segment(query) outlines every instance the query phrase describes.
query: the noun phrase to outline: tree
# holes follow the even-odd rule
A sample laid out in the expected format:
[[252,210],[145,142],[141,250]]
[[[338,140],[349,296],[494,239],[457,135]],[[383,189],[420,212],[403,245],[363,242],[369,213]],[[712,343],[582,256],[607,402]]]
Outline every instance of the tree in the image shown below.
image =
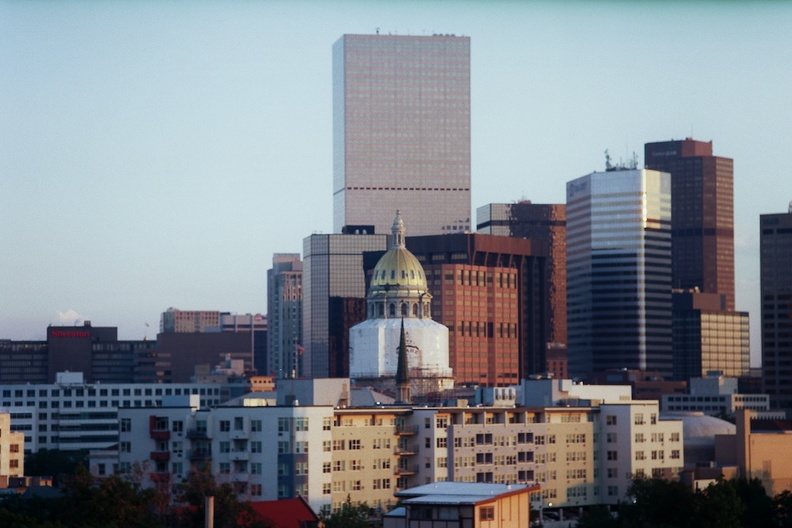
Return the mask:
[[697,505],[695,516],[695,526],[703,528],[741,528],[741,517],[745,509],[736,491],[736,487],[734,483],[720,479],[716,483],[710,484],[704,491],[696,493]]
[[619,526],[627,528],[683,528],[697,526],[691,522],[693,514],[697,511],[697,497],[690,488],[678,481],[669,481],[655,478],[651,479],[641,479],[634,480],[628,491],[628,502],[620,504],[618,508]]
[[365,502],[357,506],[352,504],[349,494],[345,501],[337,511],[332,513],[327,510],[323,510],[320,515],[321,519],[325,528],[367,528],[371,526],[369,515],[370,508]]
[[180,485],[177,500],[184,506],[180,508],[179,519],[179,526],[185,528],[199,528],[204,526],[206,496],[214,496],[214,524],[216,528],[235,528],[239,526],[250,528],[266,528],[265,524],[257,519],[256,515],[250,505],[239,501],[233,488],[229,483],[218,484],[212,474],[206,470],[190,472],[186,482]]

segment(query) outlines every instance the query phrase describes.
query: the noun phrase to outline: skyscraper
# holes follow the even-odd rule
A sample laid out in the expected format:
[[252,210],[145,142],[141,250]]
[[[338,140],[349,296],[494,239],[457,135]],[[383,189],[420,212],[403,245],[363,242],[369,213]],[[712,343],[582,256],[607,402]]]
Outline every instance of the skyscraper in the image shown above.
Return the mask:
[[762,317],[762,346],[763,372],[765,391],[770,397],[772,408],[792,408],[792,201],[788,213],[761,215],[760,258]]
[[687,290],[697,288],[700,292],[724,294],[726,298],[725,310],[735,310],[733,191],[733,159],[713,156],[712,142],[704,142],[688,139],[650,143],[645,144],[645,168],[671,173],[672,217],[672,288]]
[[344,35],[333,45],[334,231],[338,233],[375,229],[376,233],[389,234],[394,210],[400,209],[404,217],[411,219],[410,232],[414,235],[442,234],[469,230],[471,205],[470,186],[470,38],[447,35],[421,36],[383,35]]
[[566,282],[566,206],[562,204],[533,204],[529,200],[510,204],[490,204],[477,208],[477,231],[481,233],[530,239],[533,247],[547,255],[547,261],[545,302],[547,303],[546,334],[549,349],[560,353],[564,358],[567,343]]
[[531,240],[474,233],[458,233],[447,235],[407,237],[407,247],[421,263],[426,273],[428,287],[433,296],[432,317],[449,328],[449,349],[451,366],[457,384],[492,386],[511,386],[532,374],[544,374],[547,370],[545,352],[546,304],[544,299],[546,280],[546,254],[536,250]]
[[366,286],[363,263],[363,251],[384,251],[387,247],[387,235],[357,234],[314,234],[303,240],[303,376],[309,378],[348,377],[348,329],[366,318],[365,304]]
[[302,303],[302,285],[303,269],[299,254],[273,254],[273,266],[267,273],[268,311],[269,326],[268,331],[268,349],[270,359],[267,374],[271,374],[278,378],[289,378],[302,376]]
[[573,376],[582,376],[591,371],[618,368],[654,370],[668,376],[672,373],[671,324],[671,176],[657,171],[620,169],[593,173],[567,183],[567,292],[569,373]]

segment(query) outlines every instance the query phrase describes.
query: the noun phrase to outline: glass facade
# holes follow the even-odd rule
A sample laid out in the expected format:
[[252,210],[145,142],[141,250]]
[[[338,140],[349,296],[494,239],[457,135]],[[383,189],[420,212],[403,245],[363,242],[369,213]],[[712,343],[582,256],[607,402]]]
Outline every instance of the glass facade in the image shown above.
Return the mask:
[[412,235],[439,234],[470,230],[470,38],[454,36],[345,35],[333,46],[334,166],[334,231],[340,233],[345,226],[374,225],[376,233],[388,233],[395,210],[400,209]]
[[565,350],[567,340],[566,317],[566,206],[562,204],[533,204],[529,202],[519,202],[514,204],[491,204],[477,208],[477,231],[481,233],[530,239],[534,246],[547,254],[546,289],[545,293],[547,318],[546,332],[548,347],[558,352]]
[[567,183],[567,296],[569,372],[575,378],[593,371],[625,368],[657,371],[669,377],[672,369],[671,238],[671,194],[669,174],[650,170],[615,170],[601,173],[593,173]]
[[645,145],[646,168],[670,173],[672,177],[672,259],[673,287],[677,289],[697,289],[702,292],[726,295],[726,310],[735,310],[733,171],[733,159],[712,156],[712,142],[701,142],[688,138],[684,140],[649,143]]
[[792,408],[792,202],[788,214],[769,214],[761,216],[760,255],[762,309],[762,350],[764,390],[771,398],[771,406],[775,408]]
[[344,377],[343,368],[345,358],[336,356],[348,354],[348,350],[338,350],[331,342],[331,335],[340,335],[331,325],[334,319],[331,311],[334,298],[354,298],[364,300],[366,296],[366,287],[363,260],[363,251],[383,251],[387,249],[387,235],[316,234],[304,239],[303,246],[303,376],[309,378]]
[[274,254],[273,259],[273,266],[268,272],[268,340],[269,362],[267,374],[273,375],[277,378],[290,378],[303,376],[302,359],[302,262],[299,254]]

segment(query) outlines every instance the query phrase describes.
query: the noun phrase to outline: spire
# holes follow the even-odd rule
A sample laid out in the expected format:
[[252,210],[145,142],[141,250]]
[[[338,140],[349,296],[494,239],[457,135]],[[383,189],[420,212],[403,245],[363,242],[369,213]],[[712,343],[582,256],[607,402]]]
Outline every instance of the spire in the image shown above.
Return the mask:
[[398,393],[397,403],[410,403],[411,396],[410,393],[410,385],[407,353],[406,338],[404,327],[404,320],[403,317],[401,321],[400,340],[398,354],[398,360],[396,378],[396,386]]
[[392,225],[392,237],[393,235],[392,249],[403,249],[406,247],[405,240],[405,230],[404,223],[400,215],[400,210],[397,210],[395,219]]

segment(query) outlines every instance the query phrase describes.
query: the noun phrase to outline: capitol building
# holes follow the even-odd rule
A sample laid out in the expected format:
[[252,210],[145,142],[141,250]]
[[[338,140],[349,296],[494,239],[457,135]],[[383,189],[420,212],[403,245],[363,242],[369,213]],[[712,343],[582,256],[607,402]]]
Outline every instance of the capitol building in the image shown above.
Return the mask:
[[428,291],[424,270],[417,258],[405,246],[405,225],[398,211],[392,227],[392,246],[379,261],[374,269],[367,298],[367,320],[350,328],[350,377],[357,386],[366,385],[387,393],[395,393],[402,347],[406,358],[406,374],[409,387],[412,397],[419,398],[453,388],[453,373],[449,366],[448,327],[431,320],[431,295]]

